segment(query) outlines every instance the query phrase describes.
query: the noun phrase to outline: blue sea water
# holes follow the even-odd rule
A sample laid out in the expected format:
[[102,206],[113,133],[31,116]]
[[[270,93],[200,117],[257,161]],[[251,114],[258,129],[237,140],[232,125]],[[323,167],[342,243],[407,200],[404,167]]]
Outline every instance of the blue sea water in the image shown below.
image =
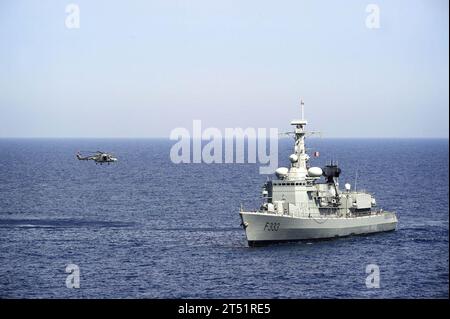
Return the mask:
[[[399,219],[398,231],[393,232],[323,241],[293,243],[254,248],[247,247],[244,231],[240,228],[239,205],[258,208],[260,189],[267,176],[259,174],[259,164],[173,164],[168,156],[173,142],[167,140],[145,139],[1,139],[0,144],[0,297],[7,298],[350,298],[448,298],[449,268],[448,143],[448,139],[309,139],[310,150],[319,150],[322,157],[313,160],[313,164],[322,166],[331,158],[338,160],[342,169],[341,184],[348,182],[353,184],[358,170],[358,188],[364,188],[374,193],[380,207],[397,211]],[[76,160],[74,155],[77,150],[99,149],[115,152],[120,161],[111,166]],[[80,289],[67,289],[65,266],[72,263],[80,266]],[[367,289],[365,282],[367,264],[377,264],[380,270],[380,288]],[[280,165],[287,165],[287,157],[291,151],[291,140],[282,140],[280,147]]]

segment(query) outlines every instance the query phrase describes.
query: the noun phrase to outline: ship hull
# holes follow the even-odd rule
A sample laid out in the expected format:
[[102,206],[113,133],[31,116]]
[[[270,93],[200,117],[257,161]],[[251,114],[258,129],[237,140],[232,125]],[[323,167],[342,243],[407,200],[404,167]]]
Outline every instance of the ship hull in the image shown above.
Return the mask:
[[263,245],[271,243],[332,238],[375,233],[395,230],[398,222],[395,214],[388,212],[381,214],[367,216],[343,218],[331,217],[322,217],[318,218],[282,216],[255,212],[240,212],[242,223],[244,226],[249,246]]

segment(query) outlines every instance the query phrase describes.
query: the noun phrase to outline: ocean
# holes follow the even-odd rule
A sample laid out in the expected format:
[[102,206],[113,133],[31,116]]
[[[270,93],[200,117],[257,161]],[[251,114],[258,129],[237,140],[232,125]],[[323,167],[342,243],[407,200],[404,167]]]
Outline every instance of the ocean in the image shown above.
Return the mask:
[[[448,139],[324,139],[312,138],[307,141],[310,151],[320,151],[320,158],[310,160],[314,166],[323,166],[331,159],[337,160],[342,170],[340,184],[348,182],[354,185],[357,173],[357,187],[374,193],[379,207],[397,212],[399,220],[398,229],[393,232],[320,241],[290,243],[251,248],[247,246],[244,231],[240,228],[239,207],[259,208],[261,187],[268,176],[259,174],[259,164],[173,164],[168,156],[174,141],[159,139],[0,139],[0,298],[449,298],[449,268],[449,196],[448,187],[449,169]],[[98,150],[112,151],[120,160],[112,165],[96,165],[92,162],[75,160],[77,150]],[[80,289],[66,288],[66,267],[70,264],[78,265],[80,273]],[[378,265],[380,274],[380,288],[366,288],[366,267],[371,264]],[[287,166],[293,141],[282,139],[279,146],[279,166]]]

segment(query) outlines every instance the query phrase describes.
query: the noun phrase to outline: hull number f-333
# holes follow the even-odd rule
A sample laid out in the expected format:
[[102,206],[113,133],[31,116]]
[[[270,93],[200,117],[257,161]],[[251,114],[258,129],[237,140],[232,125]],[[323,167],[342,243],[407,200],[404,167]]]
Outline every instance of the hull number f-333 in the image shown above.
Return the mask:
[[267,231],[278,231],[280,226],[280,223],[274,222],[266,222],[265,227],[264,225],[264,230]]

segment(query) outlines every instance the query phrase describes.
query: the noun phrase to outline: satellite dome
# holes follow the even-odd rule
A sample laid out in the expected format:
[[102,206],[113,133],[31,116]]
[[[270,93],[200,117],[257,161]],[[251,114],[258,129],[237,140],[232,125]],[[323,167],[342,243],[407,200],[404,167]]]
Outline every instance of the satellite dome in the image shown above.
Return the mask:
[[308,176],[313,177],[321,177],[323,173],[322,169],[319,167],[312,167],[308,169]]
[[277,169],[276,169],[275,173],[278,178],[282,178],[286,177],[289,171],[289,169],[285,167],[281,167]]
[[289,157],[289,160],[292,162],[290,163],[294,163],[298,161],[298,156],[295,154],[291,154]]

